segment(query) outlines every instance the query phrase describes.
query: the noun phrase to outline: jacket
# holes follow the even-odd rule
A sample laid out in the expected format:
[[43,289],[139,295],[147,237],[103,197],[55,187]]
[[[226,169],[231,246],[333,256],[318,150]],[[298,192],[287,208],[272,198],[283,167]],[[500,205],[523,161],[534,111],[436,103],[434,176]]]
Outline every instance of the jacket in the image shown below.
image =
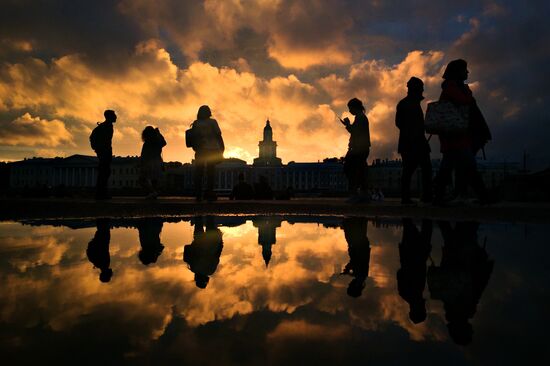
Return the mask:
[[407,96],[400,101],[396,108],[396,115],[395,122],[400,131],[398,146],[398,153],[403,154],[421,153],[422,154],[430,152],[430,148],[424,132],[424,115],[420,103],[421,99],[411,96]]

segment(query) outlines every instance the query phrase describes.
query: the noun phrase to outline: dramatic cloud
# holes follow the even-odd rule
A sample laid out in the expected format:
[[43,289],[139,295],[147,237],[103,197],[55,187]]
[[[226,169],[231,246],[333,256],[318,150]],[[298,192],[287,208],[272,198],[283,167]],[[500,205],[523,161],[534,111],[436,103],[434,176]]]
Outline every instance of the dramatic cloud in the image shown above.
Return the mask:
[[382,61],[368,61],[352,65],[347,76],[341,77],[333,74],[319,80],[319,84],[332,98],[332,104],[337,108],[343,109],[351,96],[355,96],[364,101],[369,119],[371,131],[372,155],[382,157],[397,157],[396,146],[398,131],[395,125],[395,106],[406,94],[406,84],[411,75],[421,78],[425,84],[426,94],[435,99],[438,95],[437,88],[440,82],[441,62],[444,56],[442,52],[429,52],[413,51],[400,63],[396,65],[388,65]]
[[[169,140],[164,156],[171,160],[189,161],[192,153],[183,147],[183,134],[201,104],[211,105],[222,127],[229,152],[250,161],[257,153],[257,145],[265,119],[271,119],[282,160],[315,160],[345,154],[347,135],[335,118],[345,112],[345,102],[354,96],[364,99],[370,117],[373,140],[371,157],[395,157],[396,130],[392,123],[395,104],[405,93],[405,81],[413,75],[423,78],[426,84],[426,101],[438,99],[442,68],[453,58],[464,58],[469,62],[471,81],[475,95],[491,127],[494,138],[487,150],[493,159],[518,160],[524,148],[537,166],[549,165],[550,156],[543,142],[549,137],[545,108],[550,99],[544,84],[549,78],[547,65],[550,55],[547,46],[550,29],[544,17],[550,5],[541,0],[530,2],[485,0],[456,2],[403,1],[267,0],[256,1],[222,0],[189,1],[105,0],[84,3],[64,0],[53,2],[10,1],[3,4],[0,19],[0,117],[4,125],[28,113],[35,118],[63,121],[75,144],[66,146],[65,153],[90,153],[87,139],[89,132],[106,107],[116,109],[121,116],[115,137],[115,153],[119,155],[137,154],[140,149],[139,133],[146,124],[159,125]],[[4,137],[0,146],[0,159],[14,159],[38,153],[38,149],[14,148]],[[437,157],[437,139],[433,139],[433,151]]]
[[56,147],[64,143],[72,143],[72,135],[66,128],[64,123],[59,120],[46,120],[39,117],[33,117],[28,113],[25,114],[11,121],[2,124],[0,131],[0,144],[9,145],[36,146]]

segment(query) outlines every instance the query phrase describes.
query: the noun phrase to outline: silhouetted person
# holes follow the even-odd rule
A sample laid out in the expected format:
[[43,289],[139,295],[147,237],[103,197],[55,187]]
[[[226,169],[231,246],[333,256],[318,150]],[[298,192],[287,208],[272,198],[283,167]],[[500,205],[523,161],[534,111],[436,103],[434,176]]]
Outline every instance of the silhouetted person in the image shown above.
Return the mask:
[[208,216],[206,219],[206,224],[203,229],[203,220],[201,216],[194,219],[194,229],[193,242],[184,247],[183,259],[188,264],[189,268],[195,275],[195,281],[197,288],[205,289],[209,281],[209,277],[216,271],[223,248],[222,233],[216,226],[212,217]]
[[113,274],[113,272],[110,266],[110,255],[109,251],[110,239],[110,220],[107,218],[100,218],[96,220],[97,229],[93,238],[89,243],[86,252],[88,259],[95,267],[100,269],[99,280],[104,283],[109,282]]
[[92,149],[96,152],[98,159],[98,170],[96,190],[96,199],[109,199],[110,197],[108,190],[108,183],[111,172],[112,152],[113,122],[115,124],[117,117],[113,110],[105,110],[104,114],[105,120],[104,122],[100,123],[95,127],[90,136],[90,141]]
[[350,217],[344,219],[342,225],[348,246],[348,253],[350,258],[349,262],[345,267],[342,273],[353,277],[347,288],[347,294],[352,297],[357,297],[361,296],[369,270],[370,256],[370,244],[367,235],[367,226],[368,222],[366,218],[358,217]]
[[141,249],[138,254],[139,259],[144,265],[148,265],[152,263],[155,263],[165,247],[160,240],[160,236],[163,226],[163,222],[161,218],[144,218],[139,220],[137,225]]
[[236,200],[250,200],[254,198],[254,190],[252,186],[245,181],[243,173],[239,173],[238,178],[238,182],[233,188],[229,199]]
[[437,299],[443,301],[449,333],[454,342],[460,345],[467,345],[472,341],[473,329],[469,321],[475,314],[478,303],[491,275],[494,262],[490,260],[485,248],[479,246],[477,237],[478,223],[474,222],[457,222],[454,230],[448,221],[438,222],[443,237],[444,245],[442,249],[442,259],[439,267],[431,266],[428,271],[428,285],[432,299]]
[[445,187],[452,182],[452,173],[455,169],[455,177],[456,193],[460,196],[466,195],[468,184],[471,185],[482,204],[489,203],[488,195],[483,181],[477,169],[476,154],[491,138],[491,133],[471,91],[465,81],[468,77],[467,62],[460,59],[449,62],[443,75],[442,92],[440,96],[440,101],[447,100],[458,106],[469,106],[469,126],[468,131],[460,133],[444,134],[439,135],[442,157],[440,168],[436,178],[435,204],[444,204]]
[[258,182],[254,185],[255,199],[260,200],[272,200],[274,196],[272,190],[266,177],[262,175],[262,176],[259,177],[259,182]]
[[424,115],[420,104],[423,99],[424,84],[421,80],[415,77],[411,77],[407,83],[408,91],[407,96],[400,101],[396,108],[396,117],[395,122],[400,131],[398,146],[398,152],[402,157],[401,199],[403,204],[408,204],[413,203],[410,196],[410,189],[411,179],[417,167],[420,166],[422,171],[422,179],[423,193],[421,199],[424,202],[432,202],[432,169],[430,157],[430,147],[424,132]]
[[151,126],[146,126],[142,133],[142,139],[143,143],[140,160],[141,175],[140,179],[142,184],[148,193],[146,198],[156,199],[158,195],[158,187],[162,174],[162,166],[163,162],[162,157],[162,150],[165,145],[166,147],[166,142],[159,129]]
[[[216,120],[212,118],[211,110],[208,106],[204,105],[199,108],[197,115],[197,119],[192,123],[192,128],[195,132],[196,140],[196,144],[192,147],[195,151],[195,188],[197,201],[202,201],[203,197],[210,201],[216,200],[216,196],[214,190],[215,166],[223,160],[223,154],[225,147],[220,128]],[[203,196],[203,178],[206,173],[206,190]]]
[[402,240],[399,246],[400,261],[401,267],[397,272],[397,282],[399,295],[408,303],[410,308],[409,315],[410,320],[416,324],[423,322],[426,318],[426,313],[425,300],[423,297],[423,292],[425,287],[427,266],[426,263],[431,251],[432,220],[422,220],[422,227],[420,233],[411,218],[403,218],[403,231]]
[[350,197],[349,201],[353,203],[365,201],[369,201],[366,176],[367,170],[367,160],[370,149],[370,141],[369,122],[365,113],[365,109],[361,101],[356,98],[352,98],[347,105],[350,113],[356,117],[352,125],[349,119],[340,120],[350,133],[350,138],[347,153],[344,160],[344,171],[349,183]]

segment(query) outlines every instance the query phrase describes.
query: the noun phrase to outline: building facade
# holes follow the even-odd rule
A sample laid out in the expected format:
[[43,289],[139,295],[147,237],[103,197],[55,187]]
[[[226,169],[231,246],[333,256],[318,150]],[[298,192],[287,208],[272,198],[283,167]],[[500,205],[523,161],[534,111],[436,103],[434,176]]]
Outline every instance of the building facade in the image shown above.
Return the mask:
[[[295,194],[319,196],[344,195],[348,188],[348,183],[343,171],[343,158],[325,159],[321,162],[296,162],[292,161],[285,165],[277,155],[277,143],[273,139],[273,130],[268,119],[263,130],[263,140],[259,142],[259,153],[251,166],[241,159],[229,158],[216,166],[215,189],[219,194],[228,195],[237,183],[239,175],[243,174],[246,181],[254,185],[263,175],[275,192],[291,192]],[[6,164],[2,169],[3,175],[10,175],[3,178],[12,190],[18,190],[48,188],[60,188],[72,190],[92,189],[96,186],[98,160],[95,156],[75,155],[65,158],[34,158]],[[369,166],[366,173],[369,187],[381,191],[387,196],[400,196],[402,160],[387,160],[375,159]],[[139,157],[113,157],[109,187],[115,194],[141,194]],[[168,162],[164,164],[164,173],[162,183],[164,194],[185,195],[193,195],[194,173],[194,163]],[[497,189],[506,177],[519,171],[519,164],[513,163],[479,161],[479,170],[487,187],[491,189]],[[419,168],[412,177],[411,192],[417,195],[422,191],[421,173]],[[432,160],[433,175],[439,170],[439,160]]]

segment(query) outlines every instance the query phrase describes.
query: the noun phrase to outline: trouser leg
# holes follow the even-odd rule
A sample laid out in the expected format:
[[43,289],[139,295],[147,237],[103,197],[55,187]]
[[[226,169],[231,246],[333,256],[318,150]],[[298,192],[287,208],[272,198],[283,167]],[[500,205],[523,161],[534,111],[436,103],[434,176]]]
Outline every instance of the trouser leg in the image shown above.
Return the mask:
[[432,191],[432,167],[429,153],[424,156],[421,160],[420,163],[422,174],[422,187],[423,191],[422,196],[422,201],[427,202],[431,202],[433,194]]
[[401,188],[401,195],[402,201],[406,201],[410,200],[410,189],[411,179],[417,166],[417,160],[411,157],[404,155],[402,157],[402,165]]
[[471,185],[475,193],[480,200],[486,199],[488,195],[486,188],[480,173],[477,168],[477,162],[473,153],[468,156],[469,162],[467,172],[468,181]]
[[355,193],[358,187],[357,186],[356,180],[354,174],[354,157],[349,151],[346,155],[344,162],[344,172],[348,181],[348,187],[350,192]]
[[435,200],[440,202],[444,200],[446,186],[451,182],[452,178],[452,173],[454,166],[454,158],[450,152],[446,152],[448,153],[444,153],[441,161],[439,170],[435,180]]
[[367,163],[368,153],[360,156],[360,159],[358,163],[358,170],[359,188],[361,189],[362,193],[366,193],[368,189],[368,165]]
[[98,171],[96,189],[96,196],[108,196],[108,183],[111,172],[111,163],[112,157],[110,153],[98,153]]
[[199,160],[197,158],[195,159],[194,184],[195,194],[197,198],[201,198],[202,196],[202,186],[204,171],[204,167],[205,169],[203,162]]
[[206,191],[211,194],[212,193],[214,188],[215,172],[215,163],[209,162],[206,165]]

